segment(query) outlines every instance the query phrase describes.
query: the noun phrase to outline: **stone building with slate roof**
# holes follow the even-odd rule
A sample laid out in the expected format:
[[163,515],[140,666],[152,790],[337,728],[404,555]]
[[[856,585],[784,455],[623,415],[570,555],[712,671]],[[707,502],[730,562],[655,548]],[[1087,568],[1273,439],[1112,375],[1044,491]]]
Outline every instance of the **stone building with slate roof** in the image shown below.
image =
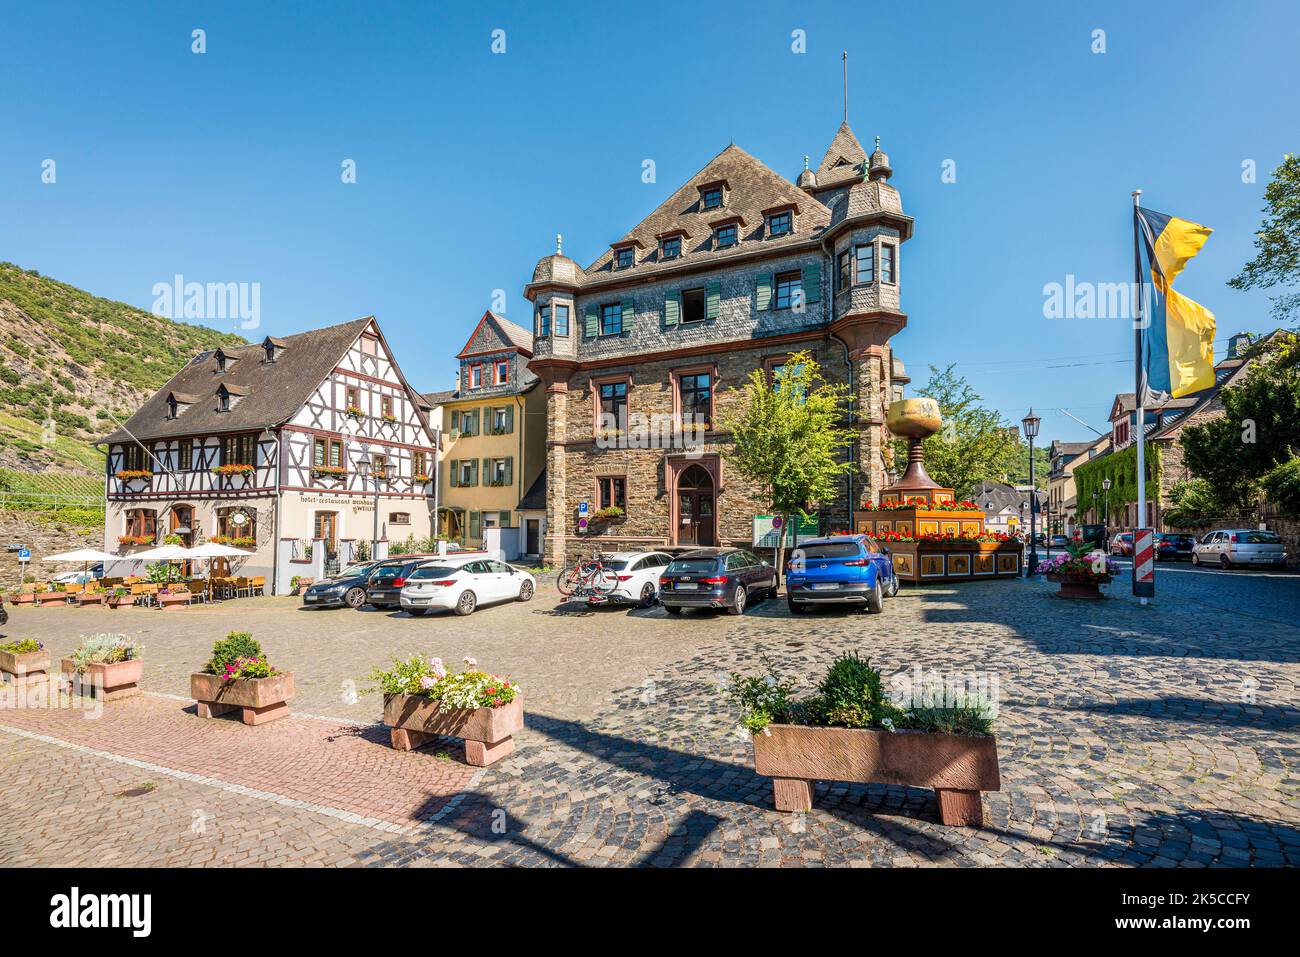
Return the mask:
[[485,312],[458,356],[457,388],[451,392],[425,395],[428,404],[440,407],[444,442],[440,452],[439,535],[475,548],[483,544],[486,529],[515,529],[502,535],[505,555],[538,554],[545,523],[533,512],[521,517],[522,502],[544,467],[546,419],[545,398],[537,377],[526,365],[533,354],[533,335],[526,329],[490,311]]
[[[561,246],[539,262],[524,293],[534,306],[533,350],[527,367],[543,382],[548,428],[546,444],[547,559],[555,563],[599,545],[637,547],[724,544],[751,545],[753,516],[765,510],[753,490],[722,458],[730,436],[717,426],[754,369],[774,370],[794,351],[811,351],[829,379],[849,382],[856,397],[850,421],[859,436],[851,451],[852,468],[834,502],[824,503],[819,520],[824,531],[849,527],[853,504],[876,500],[887,479],[885,410],[893,394],[890,338],[907,324],[900,302],[900,250],[913,228],[892,185],[889,158],[878,147],[869,157],[847,123],[843,123],[816,169],[806,167],[792,183],[733,143],[585,267],[564,255]],[[702,426],[700,441],[686,441],[692,423]]]
[[224,347],[197,355],[117,430],[101,440],[107,457],[105,548],[127,556],[176,536],[185,547],[212,541],[228,543],[255,553],[233,570],[241,576],[267,576],[267,590],[285,586],[291,573],[313,574],[307,551],[323,550],[325,569],[350,560],[360,542],[391,539],[430,535],[435,447],[425,401],[409,386],[373,316],[243,347]]

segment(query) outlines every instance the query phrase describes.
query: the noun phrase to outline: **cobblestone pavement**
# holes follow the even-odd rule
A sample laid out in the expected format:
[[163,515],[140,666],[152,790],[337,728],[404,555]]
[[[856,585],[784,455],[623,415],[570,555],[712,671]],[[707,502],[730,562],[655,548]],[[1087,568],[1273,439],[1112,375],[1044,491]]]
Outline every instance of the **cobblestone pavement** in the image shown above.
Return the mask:
[[[468,779],[459,795],[401,834],[347,820],[344,786],[295,804],[273,777],[245,790],[220,768],[190,775],[166,748],[134,766],[140,742],[99,732],[94,753],[77,746],[67,718],[0,712],[0,811],[22,808],[34,827],[0,836],[0,863],[189,864],[232,861],[425,866],[497,864],[867,866],[1283,865],[1300,863],[1300,803],[1295,765],[1300,744],[1300,629],[1277,609],[1300,607],[1300,578],[1243,581],[1240,601],[1212,580],[1170,584],[1151,607],[1140,607],[1117,581],[1106,603],[1061,601],[1046,582],[988,582],[902,591],[881,616],[828,611],[792,619],[781,602],[762,602],[742,618],[693,614],[671,620],[660,610],[590,610],[564,604],[547,588],[533,602],[485,609],[468,619],[299,610],[286,599],[256,599],[176,613],[66,609],[17,610],[7,631],[41,638],[57,654],[72,650],[79,633],[109,629],[138,633],[146,645],[144,687],[152,693],[185,695],[188,674],[228,628],[251,629],[278,663],[296,674],[295,711],[371,723],[379,718],[379,701],[354,692],[371,665],[417,650],[455,660],[465,653],[523,683],[528,724],[514,755]],[[818,675],[836,653],[852,649],[869,656],[888,673],[915,667],[989,674],[1000,683],[998,735],[1003,791],[984,795],[988,827],[942,828],[932,791],[889,786],[820,784],[809,815],[783,815],[771,809],[771,782],[752,771],[752,749],[715,686],[724,672],[758,672],[766,658],[787,674]],[[220,731],[252,753],[284,754],[267,732],[227,723]],[[175,699],[145,697],[134,708],[158,709],[197,725]],[[386,752],[382,740],[363,728],[350,738],[352,746]],[[402,756],[422,767],[449,763],[431,752]],[[328,729],[340,724],[302,717],[279,724]],[[102,860],[92,850],[102,842],[112,851]],[[360,757],[338,764],[347,777]],[[196,809],[207,825],[193,833]]]

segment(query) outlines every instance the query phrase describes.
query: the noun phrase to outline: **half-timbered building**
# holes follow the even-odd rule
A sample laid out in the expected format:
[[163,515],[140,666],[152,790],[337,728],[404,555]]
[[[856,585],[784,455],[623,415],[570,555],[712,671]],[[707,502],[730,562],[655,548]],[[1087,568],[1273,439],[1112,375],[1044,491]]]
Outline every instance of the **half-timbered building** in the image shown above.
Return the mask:
[[240,575],[266,575],[269,582],[287,583],[286,561],[304,558],[313,548],[324,548],[326,569],[392,539],[429,537],[436,463],[435,439],[424,402],[405,379],[374,317],[240,347],[224,347],[197,355],[116,431],[102,440],[107,452],[105,548],[124,555],[169,540],[189,547],[207,541],[225,542],[254,553],[237,568]]

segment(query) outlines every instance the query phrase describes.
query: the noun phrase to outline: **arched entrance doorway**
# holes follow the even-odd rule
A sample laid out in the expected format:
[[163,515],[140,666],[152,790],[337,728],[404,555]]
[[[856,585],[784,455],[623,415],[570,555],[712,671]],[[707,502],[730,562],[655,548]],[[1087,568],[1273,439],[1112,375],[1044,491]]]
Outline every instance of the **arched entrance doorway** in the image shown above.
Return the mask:
[[698,464],[693,464],[680,475],[677,485],[677,507],[678,523],[676,539],[679,545],[713,546],[716,542],[715,527],[715,490],[712,474]]

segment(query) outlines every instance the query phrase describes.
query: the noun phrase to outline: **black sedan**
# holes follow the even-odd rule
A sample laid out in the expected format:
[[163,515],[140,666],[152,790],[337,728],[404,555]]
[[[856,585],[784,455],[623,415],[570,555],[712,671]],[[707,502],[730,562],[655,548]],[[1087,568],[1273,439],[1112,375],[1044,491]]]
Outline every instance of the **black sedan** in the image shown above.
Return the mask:
[[742,614],[750,601],[776,596],[778,588],[777,573],[774,567],[747,551],[735,548],[707,548],[690,551],[677,556],[660,575],[660,602],[669,615],[680,615],[684,608],[724,609],[734,615]]
[[1156,536],[1155,558],[1159,561],[1191,561],[1193,547],[1196,543],[1195,537],[1187,534],[1161,533]]
[[405,555],[398,559],[385,561],[372,571],[367,590],[367,598],[370,604],[378,609],[400,610],[400,597],[402,589],[411,573],[414,569],[439,556],[427,554]]
[[303,594],[303,605],[309,607],[334,608],[346,606],[358,609],[367,602],[366,592],[369,576],[382,562],[369,561],[351,565],[341,571],[336,575],[312,584]]

